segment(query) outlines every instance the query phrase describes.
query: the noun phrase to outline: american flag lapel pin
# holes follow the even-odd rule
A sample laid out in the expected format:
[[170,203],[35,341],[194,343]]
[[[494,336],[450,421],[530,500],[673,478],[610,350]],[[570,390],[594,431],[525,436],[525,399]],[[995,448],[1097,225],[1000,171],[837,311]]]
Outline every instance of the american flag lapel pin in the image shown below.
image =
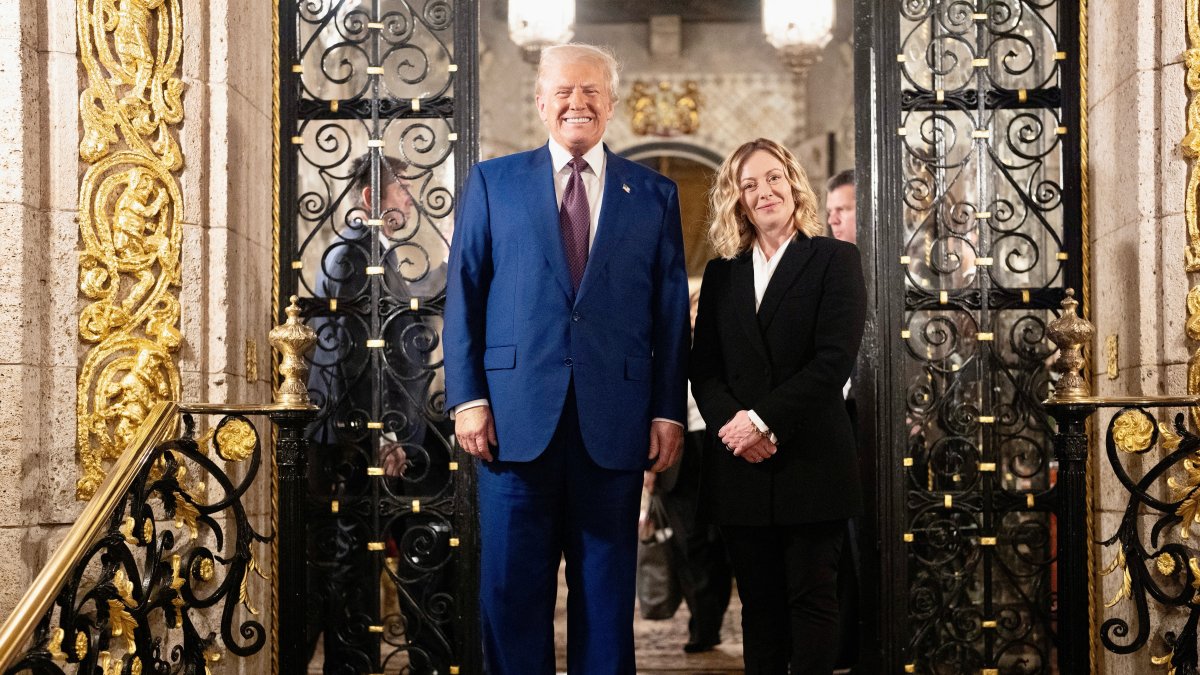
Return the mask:
[[630,193],[630,187],[626,184],[622,184],[622,188],[624,192],[629,193]]

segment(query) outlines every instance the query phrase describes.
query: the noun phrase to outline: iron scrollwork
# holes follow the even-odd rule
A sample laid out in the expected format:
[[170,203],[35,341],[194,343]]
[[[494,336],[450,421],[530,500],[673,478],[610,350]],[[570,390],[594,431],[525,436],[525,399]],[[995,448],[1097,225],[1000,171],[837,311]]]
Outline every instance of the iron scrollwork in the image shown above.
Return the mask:
[[[1132,602],[1133,618],[1112,615],[1100,625],[1100,640],[1106,649],[1116,654],[1130,654],[1151,646],[1151,663],[1168,667],[1175,675],[1194,675],[1198,672],[1197,627],[1200,620],[1200,556],[1189,541],[1200,524],[1200,439],[1186,427],[1184,414],[1175,415],[1172,424],[1158,423],[1146,408],[1127,407],[1120,410],[1109,422],[1105,445],[1108,464],[1127,494],[1123,514],[1115,532],[1101,542],[1111,560],[1101,571],[1104,576],[1120,572],[1118,589],[1104,605],[1109,609],[1119,609]],[[1161,631],[1161,643],[1151,644],[1153,622],[1157,621],[1169,627]],[[1126,459],[1135,456],[1140,459],[1136,468]],[[1159,448],[1163,456],[1155,458],[1152,451]],[[1161,490],[1164,476],[1167,490]],[[1158,610],[1152,619],[1152,607]]]
[[197,438],[194,418],[184,414],[184,435],[156,446],[111,517],[106,533],[86,550],[36,629],[32,647],[6,672],[11,673],[61,674],[67,672],[94,673],[203,673],[226,652],[243,658],[261,651],[268,637],[249,592],[256,576],[267,583],[255,553],[255,545],[270,540],[252,524],[244,499],[256,479],[262,460],[260,434],[246,417],[234,414],[223,417],[210,431]]
[[459,543],[459,472],[445,408],[440,335],[455,186],[466,167],[460,165],[458,116],[459,66],[455,49],[458,4],[443,0],[379,0],[375,2],[303,2],[285,9],[280,25],[297,27],[292,48],[281,53],[282,67],[295,74],[284,105],[285,181],[295,181],[295,203],[283,203],[282,267],[290,272],[281,291],[298,294],[303,317],[318,334],[308,384],[313,403],[322,409],[310,431],[308,541],[309,642],[325,672],[450,672],[462,663],[455,623],[462,599],[456,592]]
[[1051,389],[1045,333],[1063,293],[1072,259],[1063,233],[1069,207],[1062,170],[1066,160],[1062,58],[1057,31],[1071,2],[1001,0],[981,6],[950,0],[913,0],[900,3],[898,66],[901,110],[895,136],[902,174],[898,188],[903,228],[900,252],[904,322],[899,328],[902,357],[896,364],[907,387],[898,437],[906,439],[903,499],[909,580],[907,666],[921,673],[997,672],[1046,673],[1053,671],[1054,525],[1051,427],[1042,403]]

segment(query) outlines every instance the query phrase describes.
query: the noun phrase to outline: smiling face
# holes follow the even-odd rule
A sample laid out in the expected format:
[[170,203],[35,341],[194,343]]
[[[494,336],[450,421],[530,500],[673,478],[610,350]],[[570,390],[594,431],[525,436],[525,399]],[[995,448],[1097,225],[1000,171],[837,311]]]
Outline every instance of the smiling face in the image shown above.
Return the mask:
[[743,163],[738,174],[740,193],[740,205],[759,234],[783,232],[785,228],[791,228],[795,210],[795,203],[784,165],[776,156],[763,150],[757,150],[747,157]]
[[551,65],[544,70],[536,98],[536,102],[540,117],[554,140],[576,156],[584,154],[601,141],[608,122],[614,114],[614,103],[608,88],[608,75],[601,65],[590,60],[573,60]]

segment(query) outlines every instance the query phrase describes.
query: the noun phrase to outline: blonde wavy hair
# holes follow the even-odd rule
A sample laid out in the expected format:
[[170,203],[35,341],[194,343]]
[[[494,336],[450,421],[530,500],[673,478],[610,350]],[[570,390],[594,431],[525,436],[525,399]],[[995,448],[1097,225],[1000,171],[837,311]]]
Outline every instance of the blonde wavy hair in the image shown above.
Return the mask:
[[817,200],[806,173],[794,155],[780,143],[764,138],[758,138],[740,146],[727,157],[718,170],[715,182],[709,194],[713,218],[707,234],[715,252],[722,258],[731,259],[749,249],[755,238],[755,230],[741,204],[739,174],[746,159],[756,151],[765,151],[780,161],[784,167],[795,206],[791,219],[795,230],[809,237],[822,235],[826,229],[817,216]]

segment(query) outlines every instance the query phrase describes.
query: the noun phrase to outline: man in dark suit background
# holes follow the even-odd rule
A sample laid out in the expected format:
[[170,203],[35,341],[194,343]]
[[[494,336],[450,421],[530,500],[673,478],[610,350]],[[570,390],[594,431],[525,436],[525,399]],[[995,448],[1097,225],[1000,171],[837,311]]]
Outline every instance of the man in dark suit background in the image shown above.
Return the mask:
[[[370,651],[375,641],[367,628],[376,621],[380,585],[373,579],[366,542],[374,538],[353,503],[369,497],[368,467],[381,466],[386,487],[391,493],[420,492],[422,485],[445,482],[443,463],[431,462],[430,446],[437,444],[436,415],[427,410],[426,365],[417,345],[432,337],[436,344],[437,326],[411,308],[411,299],[426,300],[442,292],[446,268],[437,251],[415,246],[416,207],[404,175],[407,164],[394,156],[366,154],[352,164],[346,197],[351,205],[323,255],[313,290],[315,296],[328,301],[328,311],[310,322],[318,336],[308,386],[321,412],[311,431],[310,492],[316,499],[310,537],[312,542],[310,640],[312,648],[323,631],[325,673],[360,673],[372,670]],[[410,664],[416,674],[431,670],[419,657]],[[379,195],[372,194],[373,167],[378,167]],[[368,348],[368,339],[382,337],[381,349]],[[331,501],[339,502],[338,512],[330,513]],[[378,326],[372,327],[373,314],[378,316]]]
[[[861,541],[861,524],[858,517],[847,520],[846,544],[843,548],[838,578],[838,593],[841,612],[839,623],[839,647],[838,666],[850,669],[859,661],[859,636],[862,632],[862,605],[860,592],[862,573],[862,552],[867,542]],[[853,169],[847,169],[839,172],[829,179],[826,186],[826,220],[833,238],[852,244],[857,243],[855,174]],[[857,370],[857,362],[851,376],[843,388],[846,408],[853,428],[857,431],[858,425],[856,400],[853,383]],[[870,465],[874,458],[865,454],[859,447],[860,472],[864,485],[870,485]],[[873,545],[868,550],[875,550]]]
[[663,470],[678,458],[685,419],[685,361],[688,342],[688,305],[677,189],[670,180],[608,151],[600,141],[613,112],[618,89],[617,64],[608,51],[585,45],[561,45],[543,50],[535,91],[537,108],[551,139],[545,147],[476,164],[458,207],[448,280],[444,335],[448,406],[455,410],[455,432],[463,450],[480,459],[481,615],[486,671],[493,675],[552,675],[555,671],[553,621],[558,564],[565,555],[568,587],[568,667],[572,675],[632,675],[635,669],[632,632],[638,511],[643,469]]

